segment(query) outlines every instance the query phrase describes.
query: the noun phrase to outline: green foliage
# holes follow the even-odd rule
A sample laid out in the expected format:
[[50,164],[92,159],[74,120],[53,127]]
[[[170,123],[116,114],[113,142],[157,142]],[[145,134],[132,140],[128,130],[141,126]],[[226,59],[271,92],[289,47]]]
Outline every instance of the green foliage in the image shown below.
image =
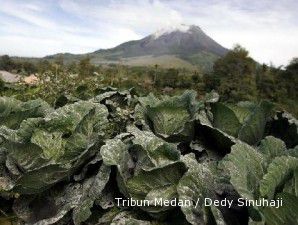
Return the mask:
[[233,50],[228,52],[224,57],[216,61],[214,65],[213,72],[217,76],[221,78],[219,87],[218,88],[219,93],[220,93],[225,101],[228,101],[232,99],[236,101],[247,100],[251,100],[255,98],[256,94],[255,78],[254,77],[256,64],[253,59],[248,56],[248,51],[237,45]]
[[[16,191],[20,193],[38,193],[50,187],[59,181],[64,179],[76,168],[83,164],[93,153],[97,143],[101,141],[102,132],[106,129],[108,112],[105,106],[89,102],[79,102],[65,106],[54,111],[49,109],[42,118],[31,118],[27,120],[24,117],[17,130],[12,130],[4,126],[0,128],[3,139],[2,146],[7,150],[7,160],[11,165],[12,173],[18,174],[18,178],[14,181],[8,184],[3,185],[10,188],[4,188],[4,189]],[[4,114],[4,118],[10,116]]]
[[[271,136],[267,136],[261,143],[259,147],[255,148],[242,143],[238,143],[232,147],[232,151],[220,162],[224,165],[224,169],[229,172],[230,180],[232,184],[240,195],[251,200],[258,200],[264,198],[269,200],[276,199],[280,196],[284,196],[287,198],[293,198],[296,202],[297,192],[297,188],[296,184],[297,180],[296,172],[298,167],[298,159],[289,155],[289,151],[285,147],[285,145],[282,141]],[[257,222],[261,222],[270,224],[274,224],[271,217],[279,217],[279,224],[296,224],[298,217],[296,215],[292,215],[288,207],[288,204],[293,204],[292,199],[288,202],[285,202],[283,206],[273,209],[269,206],[262,206],[254,207],[250,211],[250,215],[251,219]]]
[[198,109],[200,105],[196,101],[196,93],[192,91],[185,91],[181,96],[177,97],[170,97],[166,96],[159,100],[153,95],[147,96],[149,97],[144,97],[139,100],[141,104],[137,106],[136,111],[136,119],[139,120],[139,125],[148,126],[153,130],[155,134],[169,140],[180,140],[187,139],[193,135],[194,129],[194,124],[195,114]]
[[10,71],[14,69],[15,69],[16,66],[14,61],[7,55],[3,55],[2,57],[1,55],[0,62],[0,70],[5,70]]
[[4,93],[5,87],[5,83],[1,77],[0,78],[0,93],[1,95],[3,91]]
[[[288,66],[276,68],[273,66],[261,65],[256,62],[249,56],[248,51],[238,45],[224,56],[216,60],[211,71],[211,65],[208,65],[208,70],[178,68],[163,68],[157,65],[145,67],[133,67],[116,64],[104,65],[94,65],[93,63],[97,60],[93,54],[89,55],[79,61],[73,60],[69,61],[68,54],[61,54],[54,57],[47,57],[43,59],[33,59],[11,58],[8,56],[2,56],[0,63],[2,69],[25,75],[35,73],[44,82],[34,85],[4,85],[2,89],[2,95],[10,96],[14,96],[21,100],[28,100],[40,97],[47,101],[49,104],[54,105],[54,100],[59,96],[73,96],[87,99],[96,95],[96,90],[101,87],[108,86],[113,86],[122,89],[128,89],[134,87],[137,92],[143,95],[153,92],[158,95],[163,94],[173,95],[182,93],[186,89],[193,89],[197,91],[200,98],[207,92],[215,90],[221,95],[221,102],[226,102],[235,103],[239,101],[258,101],[262,99],[266,99],[276,103],[279,109],[288,111],[298,116],[298,108],[296,102],[298,96],[297,91],[298,80],[297,79],[297,60],[293,59]],[[204,57],[210,58],[208,54],[198,55],[195,54],[193,60],[205,60]]]
[[[41,100],[22,102],[13,98],[3,97],[0,102],[1,126],[0,131],[0,209],[4,216],[13,215],[19,223],[36,224],[153,224],[206,225],[221,224],[231,225],[258,224],[275,224],[294,225],[298,216],[293,212],[297,204],[298,157],[297,147],[298,124],[296,119],[288,114],[273,111],[271,102],[263,101],[258,103],[246,102],[224,104],[218,102],[219,96],[214,92],[209,93],[198,102],[195,91],[189,91],[173,97],[163,96],[158,98],[151,94],[146,97],[139,97],[131,90],[120,91],[114,88],[98,88],[96,96],[85,100],[69,95],[54,108]],[[235,204],[240,197],[252,200],[275,200],[281,196],[289,201],[279,208],[265,207],[239,207]],[[213,201],[227,198],[234,201],[232,208],[204,205],[202,198],[208,198]],[[149,201],[148,205],[131,207],[118,205],[115,198]],[[156,205],[154,200],[160,198],[170,201],[186,202],[190,205],[175,206],[169,205]]]
[[31,62],[27,61],[18,61],[13,59],[7,55],[4,55],[0,57],[0,70],[10,71],[14,71],[22,74],[29,75],[37,72],[37,68],[35,64]]
[[78,71],[80,76],[83,77],[87,77],[91,75],[94,75],[92,74],[94,71],[94,67],[90,62],[90,58],[88,57],[81,59],[78,65]]
[[186,206],[182,207],[182,210],[186,216],[187,221],[192,224],[196,225],[203,224],[209,224],[213,219],[212,224],[226,224],[226,223],[219,209],[213,206],[205,206],[202,200],[198,206],[196,206],[198,199],[210,198],[211,199],[216,199],[216,191],[221,189],[216,167],[215,163],[204,163],[200,164],[194,159],[188,164],[189,168],[188,172],[184,174],[179,183],[178,188],[179,200],[189,200],[193,204],[190,206]]
[[211,108],[212,116],[209,123],[213,125],[213,129],[218,129],[234,137],[236,137],[243,141],[252,145],[256,144],[264,137],[265,131],[265,127],[272,113],[272,109],[273,105],[269,102],[263,101],[258,104],[254,104],[250,102],[241,102],[236,105],[225,104],[216,102],[216,103],[211,104]]

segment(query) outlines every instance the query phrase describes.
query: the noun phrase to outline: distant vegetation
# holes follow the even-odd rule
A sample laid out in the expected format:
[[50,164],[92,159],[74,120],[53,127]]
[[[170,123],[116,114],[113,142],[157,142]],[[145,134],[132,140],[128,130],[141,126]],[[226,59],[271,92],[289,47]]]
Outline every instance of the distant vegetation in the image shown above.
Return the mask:
[[78,62],[69,63],[65,62],[63,56],[58,57],[53,61],[42,59],[38,61],[26,61],[9,57],[5,55],[0,58],[0,70],[4,70],[20,74],[25,76],[34,73],[38,76],[40,80],[39,84],[32,86],[26,86],[18,84],[12,85],[7,85],[0,81],[0,91],[2,95],[14,96],[22,100],[29,100],[38,97],[42,98],[53,105],[60,96],[67,96],[89,98],[97,94],[99,88],[106,86],[113,86],[121,89],[125,89],[134,87],[139,94],[147,94],[150,92],[157,94],[167,94],[171,95],[179,93],[186,89],[195,89],[200,97],[214,89],[220,94],[222,102],[234,102],[251,100],[256,101],[263,99],[267,99],[277,104],[278,108],[283,108],[298,116],[298,107],[296,103],[298,96],[297,88],[298,84],[298,59],[294,59],[284,68],[279,67],[277,68],[271,65],[259,64],[250,57],[248,51],[237,45],[233,50],[229,51],[225,56],[217,60],[213,67],[213,71],[207,73],[196,69],[172,68],[166,69],[157,65],[149,67],[132,67],[116,64],[94,66],[91,62],[91,58],[85,57]]

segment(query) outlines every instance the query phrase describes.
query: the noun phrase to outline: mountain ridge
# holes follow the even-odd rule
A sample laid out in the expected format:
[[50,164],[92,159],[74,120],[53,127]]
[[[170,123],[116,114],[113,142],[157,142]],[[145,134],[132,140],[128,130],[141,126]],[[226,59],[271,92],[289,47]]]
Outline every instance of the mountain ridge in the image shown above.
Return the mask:
[[[96,65],[103,64],[121,64],[138,66],[154,65],[156,64],[165,67],[177,67],[198,68],[202,70],[209,70],[212,66],[215,60],[226,54],[228,50],[219,44],[206,34],[199,26],[191,25],[190,26],[182,24],[178,26],[174,26],[162,29],[141,39],[137,40],[128,41],[109,49],[100,49],[90,53],[77,55],[68,53],[56,54],[51,56],[47,56],[44,58],[51,59],[62,55],[67,61],[75,61],[87,56],[91,58],[91,62]],[[174,62],[180,62],[179,64],[171,63],[171,59]]]

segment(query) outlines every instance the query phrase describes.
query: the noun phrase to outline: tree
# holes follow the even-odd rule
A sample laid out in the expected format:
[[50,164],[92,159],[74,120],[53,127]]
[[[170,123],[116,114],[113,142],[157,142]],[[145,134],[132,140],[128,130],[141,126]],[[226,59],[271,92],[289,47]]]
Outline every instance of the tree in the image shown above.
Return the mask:
[[201,82],[201,78],[198,72],[196,70],[195,72],[191,77],[191,78],[194,83],[198,83]]
[[286,66],[286,68],[284,72],[282,74],[282,79],[286,88],[288,97],[295,99],[297,99],[298,97],[298,88],[297,90],[298,82],[298,58],[293,58],[288,66]]
[[83,77],[87,77],[91,75],[94,71],[94,67],[90,62],[90,57],[88,56],[80,60],[78,67],[79,72],[78,70],[80,76]]
[[14,69],[15,69],[16,65],[14,61],[7,55],[4,55],[0,57],[0,69],[3,70],[10,71]]
[[214,65],[213,71],[214,75],[220,77],[220,84],[218,90],[223,97],[223,100],[229,101],[252,100],[256,95],[256,85],[255,80],[256,64],[254,60],[250,57],[248,51],[240,46],[241,45],[237,45],[223,57],[217,60]]
[[38,73],[42,74],[51,69],[51,65],[48,60],[43,60],[45,59],[41,60],[37,63],[37,65]]
[[215,74],[204,74],[203,77],[204,90],[207,92],[209,92],[213,90],[217,90],[218,89],[220,84],[220,80],[219,76],[218,76]]
[[64,60],[63,55],[59,55],[55,60],[55,64],[56,64],[62,67],[64,66]]
[[4,92],[5,87],[5,83],[1,77],[0,78],[0,94],[3,90]]
[[284,96],[283,89],[277,81],[276,83],[276,77],[280,71],[280,69],[276,69],[272,66],[268,66],[264,64],[256,69],[256,83],[258,94],[258,98],[263,99],[268,99],[275,102],[280,101],[278,100]]
[[37,72],[37,68],[36,65],[33,64],[33,63],[26,61],[25,61],[21,63],[22,70],[27,74],[37,73],[35,72]]
[[177,83],[179,79],[178,77],[179,75],[179,70],[178,70],[174,68],[169,68],[171,69],[163,70],[159,71],[156,75],[156,79],[155,84],[157,87],[176,87]]

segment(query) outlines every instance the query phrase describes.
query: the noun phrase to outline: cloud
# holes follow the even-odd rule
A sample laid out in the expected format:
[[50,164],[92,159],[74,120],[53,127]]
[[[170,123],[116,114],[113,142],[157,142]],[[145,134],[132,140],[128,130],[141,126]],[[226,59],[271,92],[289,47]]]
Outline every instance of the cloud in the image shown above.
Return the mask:
[[253,57],[260,62],[272,62],[277,65],[287,64],[290,59],[298,54],[298,17],[295,10],[298,6],[298,2],[294,0],[271,1],[267,0],[260,1],[254,0],[249,2],[242,0],[229,0],[225,1],[215,0],[104,0],[60,0],[54,1],[46,0],[42,1],[32,0],[25,1],[17,0],[0,0],[0,54],[31,56],[42,56],[59,52],[83,53],[96,50],[100,48],[109,48],[129,40],[139,39],[161,28],[183,23],[199,25],[210,36],[225,47],[231,48],[235,43],[239,43],[248,49]]
[[55,25],[50,19],[46,19],[38,15],[38,14],[42,14],[42,12],[41,8],[37,5],[30,4],[26,3],[19,3],[12,1],[0,1],[1,5],[0,10],[1,13],[17,18],[25,22],[38,26],[43,27],[53,28],[56,26]]
[[[39,57],[60,52],[85,53],[96,50],[100,48],[114,47],[115,43],[120,43],[132,39],[138,39],[142,37],[138,35],[132,30],[122,27],[117,27],[109,26],[98,28],[93,27],[91,23],[86,25],[82,23],[75,24],[73,19],[64,18],[63,12],[55,16],[51,15],[52,5],[47,3],[36,5],[29,3],[24,4],[12,1],[4,3],[0,10],[0,54],[5,54],[23,56],[37,56]],[[74,18],[77,15],[73,14]]]
[[188,15],[186,18],[187,22],[192,23],[199,24],[210,36],[223,45],[230,48],[237,42],[248,49],[253,57],[260,62],[268,63],[272,62],[277,65],[287,64],[291,58],[298,55],[298,43],[295,43],[298,37],[298,23],[296,10],[298,7],[298,1],[250,1],[250,4],[241,0],[239,1],[213,1],[208,3],[201,1],[194,1],[193,4],[185,4],[182,8],[174,2],[172,7],[179,9],[183,14]]
[[60,3],[61,8],[65,11],[76,15],[97,25],[101,26],[124,27],[128,29],[132,29],[139,33],[148,34],[148,31],[152,32],[158,28],[168,26],[172,24],[182,23],[183,19],[179,12],[170,8],[170,7],[160,1],[139,0],[131,1],[109,1],[105,3],[101,1],[92,1],[92,4],[87,4],[83,1],[63,0]]

